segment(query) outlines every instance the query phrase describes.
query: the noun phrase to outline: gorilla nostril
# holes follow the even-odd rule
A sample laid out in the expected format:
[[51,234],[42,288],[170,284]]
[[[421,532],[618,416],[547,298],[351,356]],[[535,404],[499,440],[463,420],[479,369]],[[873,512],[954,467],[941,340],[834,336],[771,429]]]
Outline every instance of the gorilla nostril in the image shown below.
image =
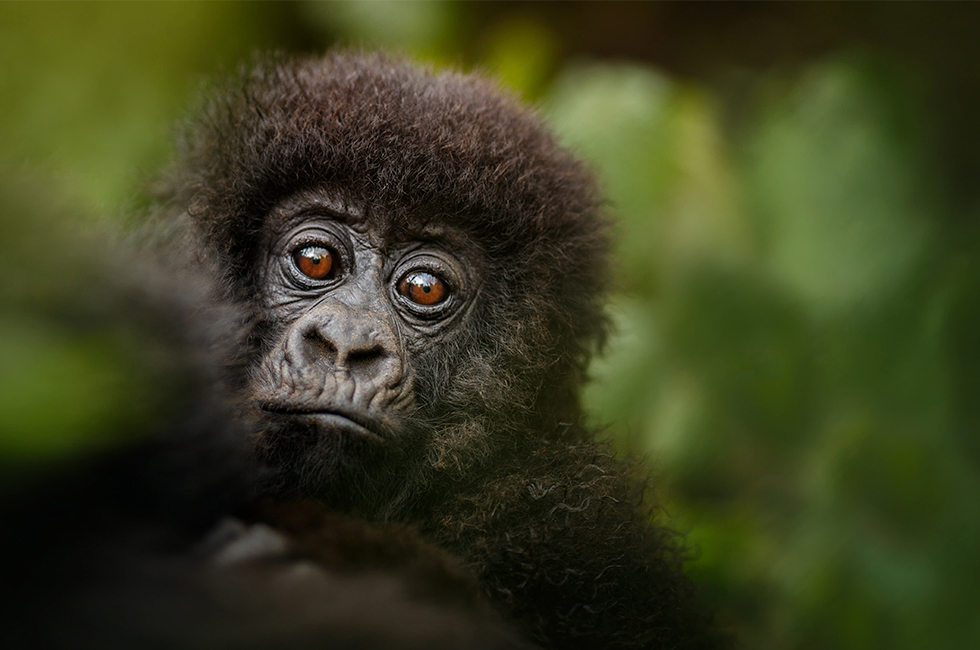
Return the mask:
[[324,360],[332,364],[337,363],[338,349],[334,342],[324,337],[317,331],[312,330],[306,332],[303,337],[304,356],[307,363],[315,363],[321,360]]
[[350,350],[347,354],[347,365],[351,373],[364,379],[370,379],[375,377],[380,374],[382,365],[384,360],[387,356],[383,347],[379,345]]

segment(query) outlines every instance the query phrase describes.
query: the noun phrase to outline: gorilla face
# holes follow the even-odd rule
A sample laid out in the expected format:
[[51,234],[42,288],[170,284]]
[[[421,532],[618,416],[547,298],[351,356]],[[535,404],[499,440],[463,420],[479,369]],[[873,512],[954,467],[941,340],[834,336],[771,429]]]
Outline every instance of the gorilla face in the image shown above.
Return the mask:
[[261,302],[271,331],[270,344],[253,374],[252,393],[255,404],[272,424],[263,442],[273,457],[289,456],[289,465],[299,464],[303,488],[318,495],[363,483],[366,462],[391,464],[394,455],[403,465],[412,465],[411,450],[426,446],[435,422],[448,408],[436,394],[418,390],[419,370],[443,362],[469,325],[480,288],[479,247],[458,229],[432,218],[399,225],[385,218],[384,207],[354,204],[334,198],[328,190],[301,192],[277,204],[264,221],[258,251]]

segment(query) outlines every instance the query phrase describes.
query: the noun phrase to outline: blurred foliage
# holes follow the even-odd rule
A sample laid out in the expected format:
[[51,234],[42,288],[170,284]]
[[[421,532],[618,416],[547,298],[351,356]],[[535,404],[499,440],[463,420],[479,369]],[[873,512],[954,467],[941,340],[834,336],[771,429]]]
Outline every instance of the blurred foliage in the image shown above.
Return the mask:
[[[318,50],[333,43],[394,49],[425,60],[487,70],[519,95],[535,101],[566,143],[595,165],[618,223],[618,285],[610,290],[618,332],[594,367],[587,406],[617,446],[648,458],[660,477],[667,508],[697,551],[691,570],[749,649],[979,647],[980,636],[980,435],[980,251],[975,210],[950,200],[930,158],[933,114],[916,101],[916,76],[886,54],[842,51],[793,70],[752,74],[738,106],[714,87],[679,80],[643,64],[569,58],[551,26],[517,4],[501,19],[479,24],[476,11],[460,3],[350,2],[285,4],[0,5],[0,163],[43,174],[51,194],[95,212],[134,201],[145,174],[167,158],[170,127],[204,75],[227,68],[255,49]],[[118,380],[98,335],[69,340],[5,318],[0,321],[0,404],[6,422],[33,422],[38,449],[64,424],[112,417]],[[43,417],[44,390],[56,390],[70,405]],[[26,438],[0,443],[5,453]]]
[[728,610],[748,647],[839,648],[915,648],[941,640],[944,647],[963,647],[979,640],[975,612],[980,600],[976,570],[977,457],[967,458],[955,430],[973,423],[958,421],[950,399],[953,365],[977,361],[958,356],[952,329],[969,327],[950,311],[950,292],[973,304],[973,288],[959,287],[956,243],[942,239],[934,215],[947,209],[922,159],[917,126],[926,122],[885,65],[857,57],[840,57],[789,80],[766,80],[750,124],[739,137],[721,137],[718,110],[711,96],[668,81],[641,67],[597,65],[567,71],[557,80],[549,100],[557,129],[602,172],[620,218],[622,287],[615,309],[621,335],[596,365],[588,402],[600,421],[611,421],[610,434],[657,462],[667,486],[669,508],[690,530],[690,539],[701,551],[693,569]]

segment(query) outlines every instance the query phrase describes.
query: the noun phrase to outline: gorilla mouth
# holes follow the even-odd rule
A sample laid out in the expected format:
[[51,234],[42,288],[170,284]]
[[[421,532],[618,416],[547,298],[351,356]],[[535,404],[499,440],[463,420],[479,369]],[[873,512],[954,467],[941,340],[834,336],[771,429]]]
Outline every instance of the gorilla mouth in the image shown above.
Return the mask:
[[383,429],[377,423],[361,414],[335,409],[321,409],[295,406],[269,402],[260,403],[260,409],[271,414],[313,426],[319,431],[328,432],[338,432],[379,443],[385,443],[385,436],[380,433]]

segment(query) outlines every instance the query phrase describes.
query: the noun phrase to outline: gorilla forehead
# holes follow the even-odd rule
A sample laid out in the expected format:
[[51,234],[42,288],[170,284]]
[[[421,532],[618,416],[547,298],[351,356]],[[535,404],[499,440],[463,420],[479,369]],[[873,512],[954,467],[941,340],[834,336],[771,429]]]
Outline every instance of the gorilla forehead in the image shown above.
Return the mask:
[[375,201],[367,200],[354,201],[341,189],[325,186],[297,191],[276,204],[263,219],[259,242],[268,249],[270,238],[280,236],[288,229],[300,226],[311,219],[323,218],[345,224],[354,233],[380,250],[387,250],[407,242],[438,242],[474,263],[481,251],[474,248],[472,239],[456,225],[450,215],[435,213],[421,214],[411,219],[405,219],[400,211],[377,205]]
[[354,201],[385,204],[386,218],[408,222],[429,214],[444,214],[478,235],[490,234],[500,250],[533,239],[558,241],[576,237],[599,236],[600,223],[595,217],[595,201],[588,172],[542,128],[538,119],[483,79],[451,72],[437,73],[378,55],[366,56],[335,54],[322,58],[286,62],[267,59],[242,72],[207,103],[198,122],[187,132],[183,144],[184,171],[199,177],[193,202],[212,220],[228,222],[246,218],[261,219],[277,200],[299,189],[328,184]]

